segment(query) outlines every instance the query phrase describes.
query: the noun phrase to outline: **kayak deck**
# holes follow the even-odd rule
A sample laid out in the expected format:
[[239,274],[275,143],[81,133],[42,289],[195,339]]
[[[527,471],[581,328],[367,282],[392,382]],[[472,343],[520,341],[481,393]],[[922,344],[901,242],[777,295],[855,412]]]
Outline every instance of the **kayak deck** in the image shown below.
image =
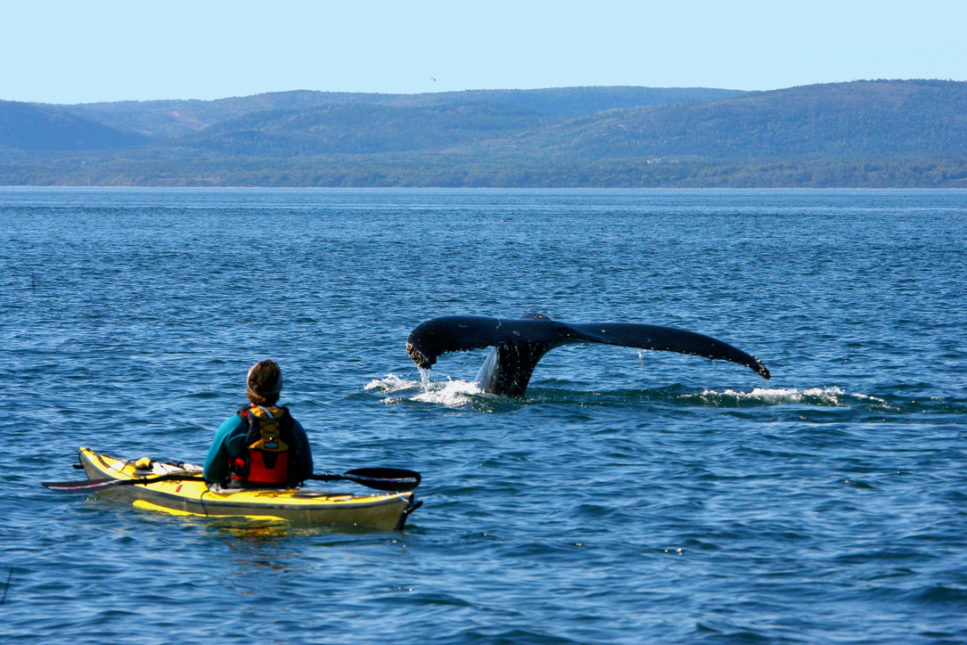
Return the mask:
[[[335,524],[389,530],[402,530],[409,514],[419,506],[412,491],[358,495],[317,489],[236,489],[210,488],[205,481],[175,479],[150,483],[115,486],[99,492],[104,496],[131,502],[135,507],[174,514],[213,517],[243,517],[252,519],[285,520],[301,525]],[[202,467],[193,464],[153,461],[145,459],[125,460],[104,455],[83,447],[79,451],[80,462],[89,479],[132,479],[154,476],[183,474],[188,477],[200,477]]]

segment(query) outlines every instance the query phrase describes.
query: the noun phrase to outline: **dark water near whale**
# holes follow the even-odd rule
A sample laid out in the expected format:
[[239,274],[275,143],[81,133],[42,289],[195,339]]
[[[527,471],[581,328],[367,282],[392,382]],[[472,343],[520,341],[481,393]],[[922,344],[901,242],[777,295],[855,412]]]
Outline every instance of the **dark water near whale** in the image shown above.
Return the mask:
[[[0,641],[161,643],[388,642],[967,642],[967,191],[365,191],[1,189],[0,199],[0,345],[2,516],[0,527]],[[261,357],[276,357],[286,373],[286,401],[310,432],[317,471],[390,464],[421,471],[423,505],[403,532],[312,530],[156,515],[100,499],[47,492],[37,482],[78,478],[71,465],[80,444],[130,458],[145,455],[201,460],[215,428],[241,404],[245,369]],[[409,330],[427,317],[463,313],[516,317],[532,310],[569,322],[632,321],[681,327],[718,337],[760,357],[774,374],[768,383],[737,364],[617,347],[573,346],[552,351],[539,365],[524,400],[479,394],[471,383],[484,353],[443,356],[425,389],[403,346]]]

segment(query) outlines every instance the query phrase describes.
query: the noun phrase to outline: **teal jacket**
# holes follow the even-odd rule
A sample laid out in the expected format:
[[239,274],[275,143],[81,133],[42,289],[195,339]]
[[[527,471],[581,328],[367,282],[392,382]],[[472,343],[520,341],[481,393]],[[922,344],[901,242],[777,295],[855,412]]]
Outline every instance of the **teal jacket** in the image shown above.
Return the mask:
[[[244,454],[248,425],[238,414],[223,421],[216,432],[205,461],[203,474],[206,481],[213,483],[226,484],[229,478],[228,462]],[[293,442],[290,448],[293,458],[290,462],[290,467],[294,468],[293,479],[300,482],[312,475],[312,458],[310,446],[304,430],[299,422],[293,418]]]

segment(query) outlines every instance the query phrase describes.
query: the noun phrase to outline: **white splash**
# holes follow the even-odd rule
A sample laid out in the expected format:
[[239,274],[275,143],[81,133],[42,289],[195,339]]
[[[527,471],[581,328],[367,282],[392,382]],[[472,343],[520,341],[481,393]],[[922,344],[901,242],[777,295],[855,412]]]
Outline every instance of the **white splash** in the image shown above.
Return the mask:
[[883,406],[892,408],[894,406],[890,406],[887,401],[879,397],[863,394],[858,393],[851,395],[858,399],[866,401],[870,401]]
[[431,403],[439,404],[449,407],[460,407],[470,404],[473,396],[479,395],[485,392],[474,382],[448,380],[446,383],[436,383],[428,382],[426,387],[422,393],[412,397],[412,400]]
[[743,400],[751,400],[774,404],[785,403],[800,403],[804,401],[815,401],[821,404],[836,406],[841,404],[845,391],[837,387],[813,387],[802,390],[786,388],[772,388],[758,387],[749,392],[737,392],[733,390],[727,390],[721,394]]
[[[484,394],[478,383],[458,380],[449,380],[445,382],[434,382],[429,379],[429,373],[421,370],[421,377],[420,381],[403,379],[393,374],[389,374],[382,378],[373,380],[365,386],[364,390],[391,395],[383,399],[386,404],[397,404],[405,400],[417,401],[438,404],[450,407],[460,407],[470,404],[473,396]],[[410,396],[408,392],[416,392]]]
[[419,386],[418,382],[405,380],[393,374],[387,374],[383,379],[374,379],[363,388],[368,391],[374,391],[390,393],[414,388]]
[[767,405],[775,405],[804,403],[810,405],[833,407],[848,407],[858,401],[869,403],[889,408],[889,404],[884,400],[878,397],[859,393],[849,393],[838,387],[815,387],[798,390],[794,388],[755,388],[749,392],[744,392],[727,389],[723,391],[707,390],[702,393],[702,399],[730,399],[742,402],[761,403]]
[[800,403],[805,400],[831,406],[840,406],[846,392],[839,387],[821,388],[809,388],[801,390],[786,388],[762,388],[758,387],[749,392],[744,392],[727,389],[721,392],[711,390],[707,390],[702,393],[702,397],[714,397],[718,396],[732,398],[742,401],[755,401],[774,405],[786,403]]

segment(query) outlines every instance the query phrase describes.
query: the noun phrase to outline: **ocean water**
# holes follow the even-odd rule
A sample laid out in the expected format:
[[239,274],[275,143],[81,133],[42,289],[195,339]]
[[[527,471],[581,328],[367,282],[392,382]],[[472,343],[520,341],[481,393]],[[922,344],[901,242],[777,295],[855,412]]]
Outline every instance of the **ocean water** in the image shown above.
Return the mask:
[[[468,642],[511,643],[967,642],[967,191],[250,190],[0,189],[0,390],[4,399],[0,547],[0,642],[230,643]],[[71,466],[81,444],[118,456],[202,460],[216,427],[243,402],[245,371],[264,356],[278,359],[286,376],[285,401],[308,430],[318,472],[381,465],[419,470],[423,504],[402,532],[381,532],[175,517],[139,511],[108,499],[48,492],[38,482],[79,478]],[[680,327],[720,338],[759,357],[773,373],[768,382],[738,364],[629,348],[583,345],[555,349],[540,362],[524,399],[482,394],[472,382],[484,352],[445,355],[424,378],[404,352],[408,331],[425,319],[452,313],[517,317],[530,311],[568,322],[627,321]]]

